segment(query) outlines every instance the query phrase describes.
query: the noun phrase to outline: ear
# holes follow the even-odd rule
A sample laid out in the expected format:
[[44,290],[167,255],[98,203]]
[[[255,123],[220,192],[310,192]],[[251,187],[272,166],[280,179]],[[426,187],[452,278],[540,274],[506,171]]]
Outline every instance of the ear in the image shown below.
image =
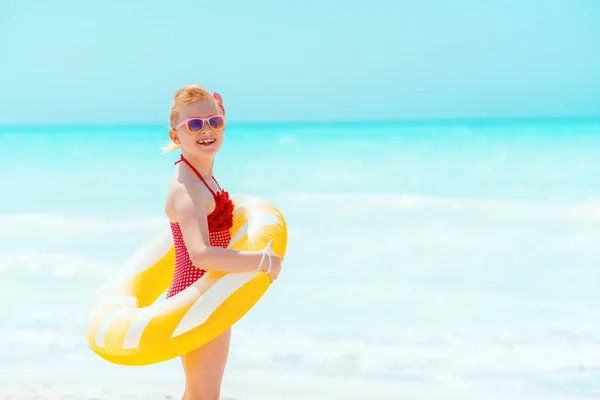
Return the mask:
[[172,129],[170,129],[169,132],[169,136],[170,138],[174,143],[179,145],[180,143],[180,141],[178,135],[176,131]]

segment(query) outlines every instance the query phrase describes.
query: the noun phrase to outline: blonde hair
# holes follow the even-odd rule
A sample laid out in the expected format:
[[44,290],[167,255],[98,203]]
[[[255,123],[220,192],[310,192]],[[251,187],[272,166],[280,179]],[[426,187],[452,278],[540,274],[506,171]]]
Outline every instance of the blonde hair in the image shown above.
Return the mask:
[[[205,89],[199,85],[195,84],[191,84],[177,90],[174,96],[174,100],[170,110],[170,129],[174,130],[178,120],[180,110],[190,104],[202,100],[212,100],[218,105],[220,105],[219,101]],[[162,148],[164,154],[165,153],[179,149],[180,146],[170,141]]]

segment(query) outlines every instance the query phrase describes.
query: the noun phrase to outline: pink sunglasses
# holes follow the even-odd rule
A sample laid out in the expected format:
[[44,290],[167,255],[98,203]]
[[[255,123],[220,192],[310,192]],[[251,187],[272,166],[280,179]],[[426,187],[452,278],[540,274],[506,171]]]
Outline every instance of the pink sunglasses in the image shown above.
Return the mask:
[[176,126],[176,130],[180,128],[181,126],[186,125],[189,132],[197,132],[203,129],[205,122],[212,128],[216,130],[222,130],[225,124],[224,117],[220,115],[203,118],[190,118],[182,121]]

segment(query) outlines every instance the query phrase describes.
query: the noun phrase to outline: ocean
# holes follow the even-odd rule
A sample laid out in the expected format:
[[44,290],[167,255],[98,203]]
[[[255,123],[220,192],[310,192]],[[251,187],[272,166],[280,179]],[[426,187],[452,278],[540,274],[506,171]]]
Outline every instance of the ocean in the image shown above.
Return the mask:
[[[315,382],[331,382],[373,394],[374,386],[398,398],[409,391],[423,399],[450,398],[452,393],[477,393],[477,398],[597,398],[600,394],[600,211],[600,119],[526,119],[318,123],[230,123],[214,175],[229,193],[251,193],[265,198],[280,207],[289,227],[289,243],[282,275],[259,302],[234,328],[227,375],[272,377],[283,376],[305,389]],[[41,372],[76,378],[84,371],[93,371],[97,382],[123,374],[142,376],[183,376],[178,359],[147,367],[113,366],[92,353],[85,341],[84,314],[95,291],[138,247],[169,227],[163,209],[166,191],[178,154],[160,154],[167,137],[166,126],[142,126],[52,126],[0,127],[0,304],[0,374]]]

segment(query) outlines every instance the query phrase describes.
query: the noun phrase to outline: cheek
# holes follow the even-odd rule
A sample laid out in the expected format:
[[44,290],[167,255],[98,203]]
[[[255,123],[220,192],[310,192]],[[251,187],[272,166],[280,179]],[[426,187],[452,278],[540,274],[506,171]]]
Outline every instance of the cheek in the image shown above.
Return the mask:
[[181,135],[180,138],[181,141],[187,143],[195,142],[196,140],[195,136],[193,135],[187,134],[189,135]]
[[189,148],[194,146],[196,142],[195,138],[193,136],[189,135],[180,135],[179,137],[180,143],[182,147],[187,147]]

